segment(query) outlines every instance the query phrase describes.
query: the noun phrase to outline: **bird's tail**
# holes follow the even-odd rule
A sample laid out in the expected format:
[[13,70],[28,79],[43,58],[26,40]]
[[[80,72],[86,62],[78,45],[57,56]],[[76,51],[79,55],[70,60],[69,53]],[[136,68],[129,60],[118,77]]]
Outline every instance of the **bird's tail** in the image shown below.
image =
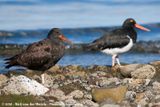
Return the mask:
[[9,69],[11,67],[17,65],[16,56],[13,57],[4,59],[5,62],[6,60],[5,64],[6,64],[5,68]]

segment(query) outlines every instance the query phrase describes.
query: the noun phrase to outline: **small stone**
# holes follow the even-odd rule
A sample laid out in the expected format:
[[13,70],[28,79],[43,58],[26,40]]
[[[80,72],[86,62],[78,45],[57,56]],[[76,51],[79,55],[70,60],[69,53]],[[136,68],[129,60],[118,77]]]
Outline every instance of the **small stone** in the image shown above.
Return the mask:
[[120,107],[120,105],[110,104],[103,104],[105,105],[101,105],[101,107]]
[[60,70],[60,66],[56,64],[57,65],[55,65],[48,70],[48,71],[53,72],[58,72]]
[[58,106],[62,107],[66,107],[64,102],[60,101],[56,102],[52,105],[56,106],[60,107]]
[[86,99],[92,100],[92,95],[90,94],[85,94],[84,97]]
[[132,78],[145,79],[151,79],[155,76],[156,70],[152,65],[145,65],[137,69],[133,72],[131,72],[131,76]]
[[82,100],[81,103],[87,107],[99,107],[99,104],[96,103],[90,100],[86,99]]
[[160,83],[156,81],[152,84],[153,86],[153,92],[156,94],[160,94]]
[[132,91],[127,91],[126,95],[126,99],[131,102],[133,102],[135,100],[136,96],[136,92]]
[[73,98],[78,99],[83,98],[84,94],[83,92],[79,90],[76,90],[72,92],[67,96],[71,96]]
[[141,102],[138,102],[138,107],[140,106],[141,107],[145,107],[149,104],[148,103],[145,98],[139,101]]
[[80,103],[76,103],[76,104],[72,106],[74,107],[84,107],[84,105]]
[[3,83],[4,84],[6,81],[7,83],[8,77],[2,74],[0,74],[0,85],[1,87]]
[[60,86],[58,84],[54,84],[52,87],[52,88],[56,89]]
[[44,86],[48,87],[52,87],[54,83],[54,79],[55,81],[54,77],[46,73],[44,73]]
[[160,95],[156,95],[154,99],[156,103],[160,102]]
[[113,101],[118,103],[122,101],[123,100],[125,96],[127,91],[127,87],[125,86],[119,86],[115,88],[103,88],[93,89],[92,91],[92,95],[93,99],[97,102],[103,102],[105,100],[109,99],[113,100]]
[[69,99],[65,100],[65,105],[69,107],[70,107],[76,104],[76,100],[72,99]]
[[50,96],[54,97],[58,100],[64,100],[66,96],[65,95],[63,91],[59,89],[52,89],[46,93],[45,96]]
[[101,79],[98,83],[99,86],[102,87],[106,87],[110,85],[115,85],[113,86],[120,84],[120,80],[118,78],[114,77],[115,78],[109,78]]

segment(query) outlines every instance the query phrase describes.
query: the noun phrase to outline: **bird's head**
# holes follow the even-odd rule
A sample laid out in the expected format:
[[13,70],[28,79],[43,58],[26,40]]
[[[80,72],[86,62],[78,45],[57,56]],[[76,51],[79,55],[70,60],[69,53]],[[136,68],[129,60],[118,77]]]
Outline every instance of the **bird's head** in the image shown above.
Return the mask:
[[59,28],[52,28],[48,34],[48,38],[61,41],[62,42],[69,43],[67,44],[72,44],[72,42],[63,35]]
[[134,28],[135,27],[142,30],[146,31],[150,31],[150,30],[136,23],[136,22],[133,18],[129,18],[125,20],[123,24],[123,27]]

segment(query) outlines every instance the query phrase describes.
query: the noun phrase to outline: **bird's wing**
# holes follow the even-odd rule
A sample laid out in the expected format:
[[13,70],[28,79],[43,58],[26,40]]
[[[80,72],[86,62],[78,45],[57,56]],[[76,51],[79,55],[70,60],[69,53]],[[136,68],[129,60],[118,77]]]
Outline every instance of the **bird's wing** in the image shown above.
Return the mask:
[[119,48],[123,47],[128,44],[130,40],[129,36],[126,36],[128,35],[119,31],[114,31],[114,33],[112,32],[108,33],[101,37],[102,38],[97,39],[90,44],[90,48],[93,50],[102,50],[106,48],[117,48],[121,47]]
[[38,42],[36,42],[34,43],[29,45],[25,51],[28,51],[30,52],[33,51],[31,52],[35,51],[39,51],[40,49],[44,49],[48,47],[46,47],[50,42],[50,40],[49,39],[45,39]]

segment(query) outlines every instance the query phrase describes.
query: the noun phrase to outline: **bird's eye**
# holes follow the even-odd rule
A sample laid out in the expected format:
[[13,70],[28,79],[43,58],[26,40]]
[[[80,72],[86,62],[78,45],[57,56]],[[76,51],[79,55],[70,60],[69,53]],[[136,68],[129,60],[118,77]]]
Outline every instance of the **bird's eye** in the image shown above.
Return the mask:
[[130,20],[130,22],[135,22],[132,20]]

